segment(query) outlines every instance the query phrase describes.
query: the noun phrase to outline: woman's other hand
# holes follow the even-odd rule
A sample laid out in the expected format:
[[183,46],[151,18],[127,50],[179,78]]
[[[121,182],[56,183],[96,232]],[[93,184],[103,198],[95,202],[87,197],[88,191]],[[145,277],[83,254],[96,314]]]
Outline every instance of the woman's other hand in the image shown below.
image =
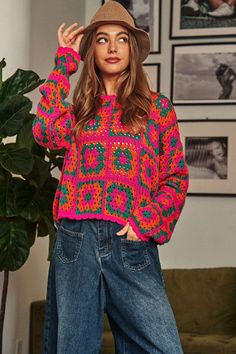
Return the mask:
[[80,44],[83,36],[85,35],[83,34],[79,34],[84,28],[84,26],[79,26],[81,27],[77,28],[78,23],[73,24],[67,28],[65,28],[65,23],[62,23],[59,27],[57,31],[58,39],[58,45],[62,47],[68,47],[74,49],[78,54],[79,52]]
[[117,236],[121,236],[125,234],[126,232],[127,234],[127,240],[141,241],[141,239],[137,237],[136,233],[133,231],[132,227],[129,223],[128,221],[127,223],[121,230],[116,233]]

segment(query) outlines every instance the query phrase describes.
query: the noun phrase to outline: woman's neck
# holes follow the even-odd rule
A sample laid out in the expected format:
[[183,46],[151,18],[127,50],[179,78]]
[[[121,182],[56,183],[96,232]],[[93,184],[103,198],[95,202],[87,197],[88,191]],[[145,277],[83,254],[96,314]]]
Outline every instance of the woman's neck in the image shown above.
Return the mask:
[[113,77],[106,76],[105,78],[104,75],[102,79],[103,81],[103,94],[108,96],[117,95],[117,77],[111,76]]

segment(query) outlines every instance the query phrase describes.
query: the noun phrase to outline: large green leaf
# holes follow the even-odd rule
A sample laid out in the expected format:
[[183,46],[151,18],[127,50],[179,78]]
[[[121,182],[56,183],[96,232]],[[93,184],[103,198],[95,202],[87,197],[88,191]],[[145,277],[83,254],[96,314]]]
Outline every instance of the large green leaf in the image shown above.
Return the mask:
[[46,149],[35,142],[34,143],[32,147],[31,151],[33,155],[36,155],[42,158],[43,159],[45,159],[46,153]]
[[0,271],[6,270],[10,271],[14,271],[20,268],[24,264],[28,257],[29,253],[29,244],[27,230],[24,223],[16,222],[8,220],[9,221],[4,221],[0,220]]
[[0,186],[0,216],[3,217],[13,217],[18,216],[18,213],[16,209],[15,200],[15,190],[17,186],[21,186],[23,181],[22,179],[17,177],[13,178],[12,177],[2,182]]
[[17,148],[16,144],[14,143],[8,143],[10,144],[5,144],[4,147],[1,147],[0,152],[0,164],[7,170],[12,173],[17,174],[26,174],[30,173],[33,167],[34,161],[34,159],[32,153],[26,148]]
[[5,98],[0,104],[0,137],[3,138],[16,135],[22,126],[25,118],[29,113],[32,107],[32,103],[29,98],[19,95],[10,96]]
[[36,195],[36,188],[27,181],[26,181],[21,178],[15,177],[2,182],[0,186],[0,217],[10,218],[20,216],[31,222],[36,222],[40,215],[39,208]]
[[33,119],[31,114],[29,119],[29,117],[26,118],[24,124],[20,130],[17,135],[16,142],[16,146],[20,148],[20,147],[24,147],[29,149],[30,150],[31,150],[35,142],[35,140],[32,131],[32,125]]
[[36,222],[39,219],[40,213],[39,205],[38,200],[36,193],[36,188],[27,181],[23,180],[22,181],[22,182],[17,184],[14,189],[15,203],[15,207],[17,211],[18,215],[22,216],[25,219],[32,222]]
[[31,171],[28,175],[23,175],[24,178],[30,180],[30,182],[36,186],[37,187],[42,187],[47,179],[50,175],[50,163],[35,155],[34,158],[34,163],[33,167]]
[[38,189],[37,194],[38,201],[40,208],[41,214],[45,214],[47,210],[50,210],[50,215],[51,213],[52,207],[55,194],[57,186],[59,181],[55,178],[51,176],[50,176],[45,183],[42,189]]
[[36,236],[40,237],[44,237],[49,235],[49,232],[47,222],[44,220],[43,215],[41,215],[38,221],[38,231],[37,229],[38,235]]
[[17,184],[18,185],[14,188],[15,200],[15,207],[18,214],[27,220],[32,222],[40,220],[40,216],[42,217],[46,214],[53,224],[52,209],[53,201],[56,189],[58,182],[58,180],[50,176],[41,188],[37,188],[31,184],[27,181],[22,180],[22,182]]
[[22,95],[33,90],[40,85],[46,80],[44,79],[40,79],[38,75],[33,71],[29,70],[17,69],[14,74],[7,79],[7,80],[2,83],[2,87],[0,101],[4,100],[7,97],[15,95]]
[[11,176],[10,172],[4,169],[0,163],[0,186],[2,182],[5,181],[11,177]]
[[18,213],[16,209],[15,200],[15,190],[19,184],[20,186],[22,182],[22,180],[23,179],[15,177],[17,178],[12,178],[9,180],[8,181],[6,185],[6,197],[5,201],[6,205],[6,217],[9,217],[18,216]]
[[32,130],[32,126],[35,115],[30,113],[29,115],[25,117],[25,121],[24,124],[18,133],[16,139],[16,146],[19,148],[23,148],[23,147],[27,148],[31,150],[32,154],[36,155],[42,158],[44,160],[45,156],[46,149],[38,144],[36,142],[33,135]]
[[6,215],[6,208],[7,192],[7,188],[8,182],[4,180],[2,180],[0,184],[0,215],[1,217],[5,217]]
[[36,236],[37,224],[37,222],[29,222],[25,221],[26,225],[27,232],[28,236],[29,247],[30,247],[34,244]]

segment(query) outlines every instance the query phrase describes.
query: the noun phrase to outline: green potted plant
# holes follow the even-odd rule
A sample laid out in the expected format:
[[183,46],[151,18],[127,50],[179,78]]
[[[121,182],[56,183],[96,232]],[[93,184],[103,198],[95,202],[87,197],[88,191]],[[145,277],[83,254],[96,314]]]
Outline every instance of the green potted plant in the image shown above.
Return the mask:
[[[52,175],[52,170],[58,167],[61,171],[64,157],[64,149],[52,151],[40,146],[35,142],[32,132],[32,123],[36,114],[30,113],[32,106],[31,100],[25,94],[32,91],[44,82],[35,72],[19,69],[5,81],[2,80],[2,72],[6,64],[4,57],[0,63],[0,269],[4,274],[0,314],[0,354],[2,353],[2,344],[3,328],[7,295],[9,272],[18,270],[26,261],[29,255],[30,247],[34,244],[36,236],[40,237],[49,235],[49,250],[47,259],[50,260],[51,254],[51,249],[55,236],[55,229],[53,221],[52,208],[54,196],[58,182]],[[3,140],[9,137],[16,137],[15,142],[7,143]]]

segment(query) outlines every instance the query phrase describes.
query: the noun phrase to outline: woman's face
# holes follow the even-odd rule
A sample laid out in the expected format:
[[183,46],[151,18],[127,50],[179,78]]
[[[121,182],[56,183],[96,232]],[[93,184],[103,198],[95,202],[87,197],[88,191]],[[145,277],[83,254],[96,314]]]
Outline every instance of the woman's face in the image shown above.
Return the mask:
[[224,148],[221,142],[217,141],[213,141],[211,144],[211,153],[215,158],[220,160],[221,159],[223,158],[225,153]]
[[[100,25],[96,30],[96,35],[94,52],[95,62],[100,71],[102,76],[118,76],[126,69],[129,64],[130,56],[130,52],[129,35],[128,30],[124,27],[120,25],[112,24]],[[114,61],[108,61],[109,58],[117,58],[120,60]]]

